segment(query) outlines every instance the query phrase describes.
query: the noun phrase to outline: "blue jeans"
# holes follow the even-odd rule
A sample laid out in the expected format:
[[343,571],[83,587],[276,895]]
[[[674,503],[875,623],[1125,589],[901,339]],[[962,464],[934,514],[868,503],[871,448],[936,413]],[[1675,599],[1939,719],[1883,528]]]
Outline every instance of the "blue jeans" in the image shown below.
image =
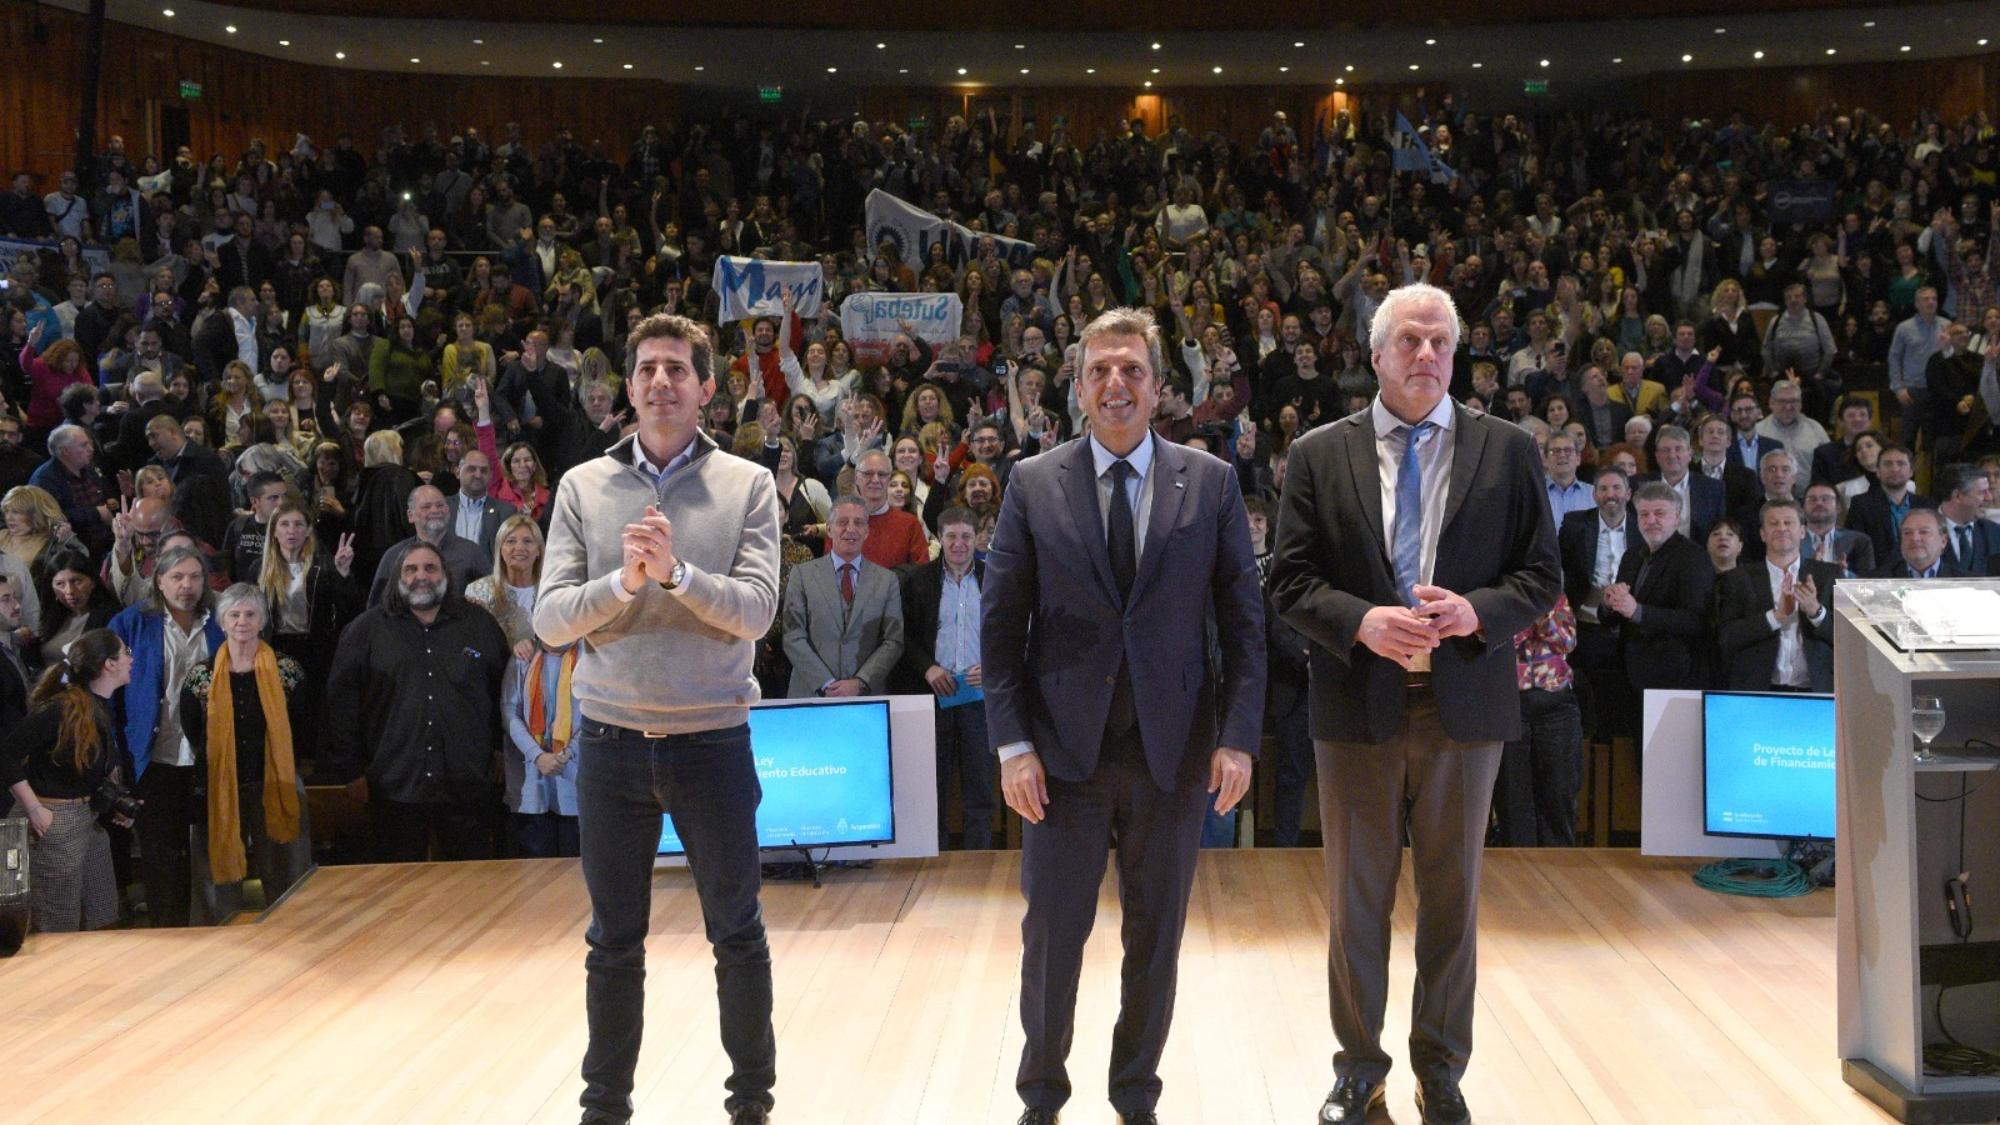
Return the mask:
[[655,738],[586,719],[581,723],[578,792],[582,866],[593,908],[586,959],[589,1042],[583,1063],[585,1120],[624,1121],[634,1112],[630,1096],[643,1028],[644,944],[649,925],[652,874],[665,814],[670,812],[686,852],[715,959],[722,1044],[732,1063],[725,1108],[731,1111],[754,1102],[770,1108],[775,1075],[771,961],[758,900],[761,872],[754,816],[761,797],[747,726]]

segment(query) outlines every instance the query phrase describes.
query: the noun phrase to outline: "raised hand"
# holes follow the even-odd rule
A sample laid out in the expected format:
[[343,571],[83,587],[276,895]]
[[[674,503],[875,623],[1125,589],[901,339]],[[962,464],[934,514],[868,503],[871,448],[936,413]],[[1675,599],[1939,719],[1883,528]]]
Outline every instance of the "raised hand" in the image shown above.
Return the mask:
[[354,532],[340,535],[334,557],[334,565],[337,572],[343,577],[349,577],[355,555],[353,543],[355,536]]

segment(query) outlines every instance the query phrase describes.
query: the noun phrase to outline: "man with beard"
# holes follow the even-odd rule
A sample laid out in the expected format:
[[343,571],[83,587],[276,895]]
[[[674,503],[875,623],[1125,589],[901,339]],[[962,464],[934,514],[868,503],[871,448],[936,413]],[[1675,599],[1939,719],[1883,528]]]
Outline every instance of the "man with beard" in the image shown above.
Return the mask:
[[454,589],[463,590],[471,581],[489,574],[491,567],[490,552],[482,551],[478,543],[462,537],[454,531],[453,509],[439,489],[430,485],[422,485],[411,491],[406,512],[415,535],[394,545],[383,556],[370,590],[369,601],[370,606],[382,604],[395,576],[394,568],[404,549],[419,542],[429,545],[444,559]]
[[510,651],[499,625],[487,611],[464,600],[437,546],[416,540],[391,551],[386,568],[395,581],[380,603],[364,612],[342,634],[327,683],[320,771],[367,803],[379,862],[423,862],[434,831],[442,860],[489,858],[491,853],[489,765],[501,731],[500,694]]

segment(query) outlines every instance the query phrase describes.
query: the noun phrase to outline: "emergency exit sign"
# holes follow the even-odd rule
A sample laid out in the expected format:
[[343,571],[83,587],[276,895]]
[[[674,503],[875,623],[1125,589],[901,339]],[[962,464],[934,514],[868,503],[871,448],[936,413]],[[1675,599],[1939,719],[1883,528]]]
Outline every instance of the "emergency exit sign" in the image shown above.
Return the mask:
[[200,83],[184,79],[179,81],[178,88],[179,96],[187,100],[198,100],[202,94],[202,87]]
[[779,103],[782,98],[782,86],[759,86],[759,97],[761,103]]

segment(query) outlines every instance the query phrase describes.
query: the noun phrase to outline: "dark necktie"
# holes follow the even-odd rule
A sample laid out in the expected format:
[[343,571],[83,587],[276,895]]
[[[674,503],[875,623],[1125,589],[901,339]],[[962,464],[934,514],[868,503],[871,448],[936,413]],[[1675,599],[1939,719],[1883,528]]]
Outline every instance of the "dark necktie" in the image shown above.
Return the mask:
[[1965,524],[1957,528],[1957,561],[1961,568],[1969,569],[1973,563],[1972,552],[1971,532],[1972,528],[1970,524]]
[[845,604],[851,606],[854,599],[853,568],[850,564],[843,564],[839,566],[840,576],[840,593]]
[[1122,603],[1129,598],[1136,571],[1136,539],[1132,509],[1126,486],[1133,469],[1128,461],[1119,458],[1110,468],[1112,483],[1107,534],[1107,544],[1114,580]]

